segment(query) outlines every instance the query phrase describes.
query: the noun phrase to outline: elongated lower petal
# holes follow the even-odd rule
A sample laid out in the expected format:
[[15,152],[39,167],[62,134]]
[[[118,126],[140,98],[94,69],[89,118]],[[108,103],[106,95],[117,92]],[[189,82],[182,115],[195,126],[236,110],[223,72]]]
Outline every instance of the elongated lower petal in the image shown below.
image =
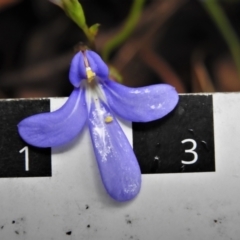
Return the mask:
[[95,153],[98,165],[103,183],[107,191],[112,198],[118,201],[126,201],[135,197],[139,192],[141,184],[141,172],[137,160],[129,143],[126,137],[118,123],[106,105],[95,98],[91,103],[89,117],[89,127]]
[[108,100],[108,103],[112,110],[121,117],[127,120],[135,122],[146,122],[155,120],[161,118],[173,110],[177,103],[179,98],[177,93],[175,89],[171,86],[166,84],[160,84],[148,86],[147,87],[131,88],[127,87],[112,81],[106,80],[102,84],[106,96]]
[[74,89],[72,93],[66,103],[58,110],[53,112],[34,115],[23,120],[18,124],[18,128],[20,136],[29,144],[34,146],[41,147],[51,147],[61,145],[71,140],[80,132],[84,125],[86,121],[87,113],[84,92],[82,89]]

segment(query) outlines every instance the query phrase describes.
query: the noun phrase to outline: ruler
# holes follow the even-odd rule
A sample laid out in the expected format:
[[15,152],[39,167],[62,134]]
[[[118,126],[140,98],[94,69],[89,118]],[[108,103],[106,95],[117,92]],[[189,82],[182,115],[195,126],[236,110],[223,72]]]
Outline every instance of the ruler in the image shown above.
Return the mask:
[[106,193],[100,179],[87,126],[81,134],[65,146],[56,148],[40,149],[29,146],[20,139],[17,132],[17,123],[27,116],[42,112],[54,111],[64,104],[66,98],[33,99],[27,100],[6,100],[0,101],[1,116],[0,173],[1,208],[0,221],[0,239],[24,239],[28,240],[79,239],[103,240],[110,239],[200,239],[238,239],[240,235],[239,225],[240,221],[240,154],[239,150],[240,140],[240,124],[238,124],[240,104],[240,93],[192,94],[181,95],[179,103],[175,110],[163,119],[148,123],[138,123],[120,122],[125,133],[132,144],[140,165],[142,173],[142,189],[136,199],[127,203],[118,203],[111,199]]

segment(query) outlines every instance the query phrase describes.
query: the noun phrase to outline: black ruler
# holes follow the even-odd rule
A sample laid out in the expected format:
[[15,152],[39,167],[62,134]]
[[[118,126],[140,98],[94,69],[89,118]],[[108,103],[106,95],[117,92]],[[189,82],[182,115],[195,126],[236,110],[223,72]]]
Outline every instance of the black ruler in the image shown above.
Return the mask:
[[212,95],[181,95],[177,107],[167,116],[159,120],[147,123],[133,123],[133,146],[143,174],[158,173],[174,173],[197,172],[204,172],[215,171],[214,135],[213,110],[213,102]]
[[5,101],[7,100],[0,101],[0,111],[1,115],[0,122],[0,136],[1,134],[0,143],[0,177],[44,177],[52,175],[51,162],[51,149],[49,148],[42,149],[33,147],[26,144],[20,137],[17,130],[17,124],[23,119],[34,114],[44,112],[50,112],[50,99],[45,99],[43,100],[13,100]]
[[[213,106],[212,99],[212,95],[181,95],[179,103],[175,110],[165,117],[159,120],[147,123],[133,123],[133,147],[140,165],[143,174],[199,172],[215,171],[214,146]],[[19,136],[17,130],[17,124],[23,119],[27,117],[38,113],[50,111],[50,99],[34,99],[29,100],[6,100],[0,101],[1,116],[0,121],[1,138],[0,141],[0,177],[47,177],[52,176],[51,159],[51,148],[44,149],[37,148],[27,145]]]

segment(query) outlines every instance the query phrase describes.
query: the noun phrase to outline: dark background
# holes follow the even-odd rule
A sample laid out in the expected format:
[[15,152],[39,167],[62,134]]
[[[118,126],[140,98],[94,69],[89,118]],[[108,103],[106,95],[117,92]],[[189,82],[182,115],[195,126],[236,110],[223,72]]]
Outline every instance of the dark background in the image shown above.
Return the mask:
[[[130,86],[142,86],[162,82],[166,82],[175,86],[179,92],[203,92],[226,91],[240,91],[240,81],[226,43],[200,1],[194,0],[147,0],[139,23],[131,37],[116,50],[112,55],[109,63],[115,66],[123,76],[123,84]],[[5,0],[0,2],[0,98],[15,98],[61,96],[68,96],[72,89],[68,79],[69,64],[74,53],[74,46],[80,41],[85,41],[85,37],[75,24],[68,19],[63,11],[58,7],[45,0]],[[81,0],[86,16],[87,22],[89,26],[95,23],[101,23],[101,28],[96,43],[100,52],[105,43],[120,27],[127,15],[131,6],[132,1],[126,0],[108,0],[104,1],[94,0]],[[240,0],[219,1],[238,36],[240,32]]]

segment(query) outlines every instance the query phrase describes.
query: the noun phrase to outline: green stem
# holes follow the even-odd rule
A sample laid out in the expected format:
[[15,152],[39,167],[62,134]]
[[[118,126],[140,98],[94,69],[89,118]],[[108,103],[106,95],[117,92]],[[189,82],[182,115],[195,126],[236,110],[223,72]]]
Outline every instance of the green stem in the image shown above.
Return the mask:
[[68,17],[72,19],[83,31],[87,38],[89,42],[90,47],[93,47],[94,45],[95,36],[92,34],[91,33],[86,23],[85,15],[82,6],[78,0],[62,0],[63,8]]
[[95,40],[93,35],[91,34],[87,25],[84,26],[86,27],[82,27],[82,29],[88,40],[90,45],[89,47],[92,48],[94,45],[94,40]]
[[134,1],[129,14],[122,29],[111,39],[107,42],[103,48],[102,52],[102,56],[105,61],[107,61],[111,52],[128,38],[132,32],[137,23],[142,11],[142,10],[145,0],[134,0]]
[[237,68],[238,74],[240,79],[240,45],[237,34],[236,34],[224,12],[220,5],[218,4],[217,0],[206,0],[202,2],[204,3],[203,4],[217,26],[218,27],[226,42],[232,55],[234,61]]

